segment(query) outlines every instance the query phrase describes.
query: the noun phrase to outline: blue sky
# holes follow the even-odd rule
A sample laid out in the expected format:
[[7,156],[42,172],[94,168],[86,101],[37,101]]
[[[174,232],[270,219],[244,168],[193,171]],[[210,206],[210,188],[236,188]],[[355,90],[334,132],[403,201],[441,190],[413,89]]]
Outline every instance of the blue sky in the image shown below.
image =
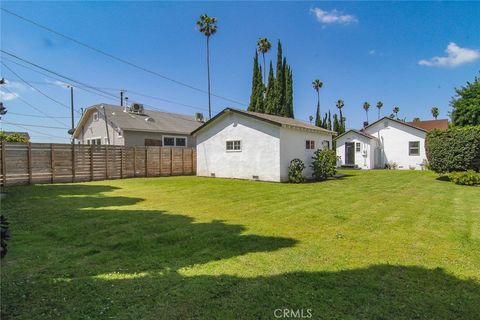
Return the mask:
[[[400,117],[429,119],[431,106],[439,106],[442,118],[446,117],[455,88],[471,80],[480,72],[480,27],[480,2],[179,2],[2,2],[2,7],[105,51],[164,75],[206,90],[205,39],[194,27],[200,14],[206,13],[218,19],[218,31],[211,40],[212,92],[248,104],[251,86],[252,59],[258,37],[266,37],[275,43],[267,59],[275,59],[276,41],[281,38],[284,53],[293,69],[295,117],[304,120],[315,113],[316,95],[310,83],[317,78],[325,82],[320,96],[322,111],[335,110],[335,100],[344,98],[348,128],[359,128],[366,117],[362,108],[364,100],[371,103],[370,120],[377,118],[375,104],[379,99],[385,103],[382,114],[389,115],[394,105],[400,106]],[[130,100],[152,105],[167,111],[189,114],[200,111],[206,113],[207,95],[128,66],[25,22],[2,11],[1,16],[1,49],[45,67],[117,95],[120,88],[126,89]],[[3,118],[4,122],[66,127],[70,124],[68,110],[24,85],[20,80],[2,65],[1,73],[10,83],[2,89],[2,98],[10,113]],[[69,105],[69,91],[52,83],[51,79],[12,63],[12,58],[2,54],[2,61],[19,75],[52,98]],[[30,127],[33,141],[67,142],[67,130]],[[112,103],[116,102],[76,88],[75,103],[78,108],[102,102]],[[243,108],[247,107],[213,97],[213,110],[218,111],[228,106]],[[24,116],[13,113],[44,116],[24,103],[21,98],[50,116],[65,117],[56,119]],[[134,91],[188,105],[189,107],[139,96]],[[3,130],[23,130],[18,127],[2,123]]]

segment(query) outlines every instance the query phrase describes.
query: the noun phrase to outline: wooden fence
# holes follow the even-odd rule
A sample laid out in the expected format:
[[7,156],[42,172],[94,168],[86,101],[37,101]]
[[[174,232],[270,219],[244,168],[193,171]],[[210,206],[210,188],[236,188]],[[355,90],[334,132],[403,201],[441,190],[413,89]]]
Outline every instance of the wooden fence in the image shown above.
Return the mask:
[[112,179],[118,179],[134,177],[146,177],[196,174],[196,155],[195,148],[177,148],[150,146],[145,147],[141,146],[133,147],[97,145],[50,144],[34,143],[25,144],[17,143],[8,143],[2,142],[0,146],[0,160],[1,164],[0,179],[0,185],[6,186],[20,184],[71,182]]

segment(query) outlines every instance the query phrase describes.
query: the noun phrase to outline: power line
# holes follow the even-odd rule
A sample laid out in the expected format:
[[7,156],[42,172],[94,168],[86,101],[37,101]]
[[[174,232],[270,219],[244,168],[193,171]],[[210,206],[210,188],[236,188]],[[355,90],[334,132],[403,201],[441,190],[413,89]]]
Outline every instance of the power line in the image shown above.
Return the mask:
[[70,119],[70,117],[57,117],[51,116],[45,115],[47,116],[33,115],[25,114],[13,112],[9,111],[8,114],[10,115],[14,114],[13,115],[29,117],[38,118],[43,118],[60,119]]
[[27,130],[34,133],[46,136],[53,138],[63,139],[68,140],[72,140],[69,138],[63,137],[47,134],[39,131],[33,130],[21,125],[15,124],[9,124],[9,125],[22,128],[22,129]]
[[[69,110],[70,110],[70,107],[44,93],[44,92],[38,89],[29,83],[25,80],[2,61],[1,64],[5,67],[16,76],[23,82],[30,87],[36,91],[50,100],[64,107]],[[76,110],[75,110],[79,115],[80,113],[80,112]]]
[[[76,43],[79,45],[87,48],[101,54],[120,62],[128,65],[135,68],[159,77],[177,84],[208,95],[208,92],[202,89],[178,80],[169,77],[161,74],[157,72],[146,68],[109,53],[73,38],[43,25],[39,23],[24,17],[17,14],[4,8],[0,8],[5,12],[45,30]],[[246,104],[226,97],[211,93],[212,96],[231,102],[241,105],[246,106]]]
[[4,121],[3,120],[1,121],[5,124],[18,125],[22,125],[28,127],[49,128],[47,129],[58,129],[67,130],[70,128],[62,127],[47,126],[39,125],[30,124],[16,123]]
[[[62,125],[66,125],[53,117],[47,114],[42,110],[33,105],[24,99],[17,95],[17,99],[18,99],[38,112]],[[13,92],[7,88],[2,88],[5,90],[13,94]]]

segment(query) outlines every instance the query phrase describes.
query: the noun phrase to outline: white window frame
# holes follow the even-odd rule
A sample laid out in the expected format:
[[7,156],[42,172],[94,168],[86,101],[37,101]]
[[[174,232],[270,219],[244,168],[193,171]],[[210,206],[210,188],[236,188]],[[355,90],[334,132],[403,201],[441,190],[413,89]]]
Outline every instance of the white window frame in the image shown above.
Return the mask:
[[355,152],[361,152],[362,148],[361,147],[361,143],[359,142],[355,142]]
[[[316,141],[314,140],[308,140],[308,138],[305,142],[305,149],[308,150],[315,150]],[[312,141],[313,143],[313,148],[312,145]]]
[[[173,136],[165,135],[163,136],[162,137],[162,146],[169,147],[181,147],[179,148],[187,147],[188,143],[188,139],[187,136]],[[165,138],[173,138],[174,140],[174,144],[173,146],[169,145],[165,145]],[[179,139],[185,139],[185,146],[177,146],[177,139],[181,138]]]
[[99,144],[96,143],[98,139],[99,141],[100,139],[100,143],[102,141],[102,137],[90,137],[92,138],[87,138],[87,144],[89,140],[90,141],[90,145],[94,145],[93,144],[92,142],[95,141],[95,146],[96,145],[101,145],[101,143]]
[[[420,156],[420,141],[409,141],[408,144],[408,152],[409,156]],[[410,145],[412,143],[418,143],[418,148],[416,147],[413,148],[417,150],[417,153],[416,154],[412,154],[411,149],[412,151],[412,148]]]
[[[226,140],[225,144],[226,152],[242,152],[242,140]],[[232,149],[228,149],[228,142],[232,142]],[[238,142],[239,146],[239,149],[235,149],[235,142]]]
[[97,111],[93,113],[92,118],[94,122],[97,122],[99,119],[99,115],[98,111]]

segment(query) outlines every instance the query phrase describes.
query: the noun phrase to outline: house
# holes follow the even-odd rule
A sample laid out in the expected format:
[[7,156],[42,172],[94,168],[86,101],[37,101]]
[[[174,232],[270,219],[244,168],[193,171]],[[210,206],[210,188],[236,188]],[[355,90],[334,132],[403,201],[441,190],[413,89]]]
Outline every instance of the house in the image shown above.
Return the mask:
[[134,146],[160,146],[191,147],[195,147],[195,139],[189,134],[194,130],[203,124],[203,118],[201,114],[197,114],[192,116],[144,109],[142,105],[138,104],[133,104],[128,108],[123,108],[117,105],[103,104],[97,104],[86,109],[81,118],[74,133],[74,137],[80,144],[100,144]]
[[367,126],[361,130],[349,130],[335,138],[337,156],[340,156],[339,166],[354,167],[365,169],[384,168],[389,165],[394,166],[399,169],[423,169],[426,162],[425,140],[427,132],[436,129],[448,129],[448,120],[444,119],[440,120],[405,122],[388,117],[384,117]]
[[334,132],[295,119],[260,113],[244,111],[231,108],[226,108],[210,120],[192,132],[197,142],[197,176],[249,179],[280,182],[288,180],[288,170],[290,161],[296,158],[300,159],[306,164],[305,175],[311,176],[312,172],[310,165],[314,151],[320,148],[330,148]]

